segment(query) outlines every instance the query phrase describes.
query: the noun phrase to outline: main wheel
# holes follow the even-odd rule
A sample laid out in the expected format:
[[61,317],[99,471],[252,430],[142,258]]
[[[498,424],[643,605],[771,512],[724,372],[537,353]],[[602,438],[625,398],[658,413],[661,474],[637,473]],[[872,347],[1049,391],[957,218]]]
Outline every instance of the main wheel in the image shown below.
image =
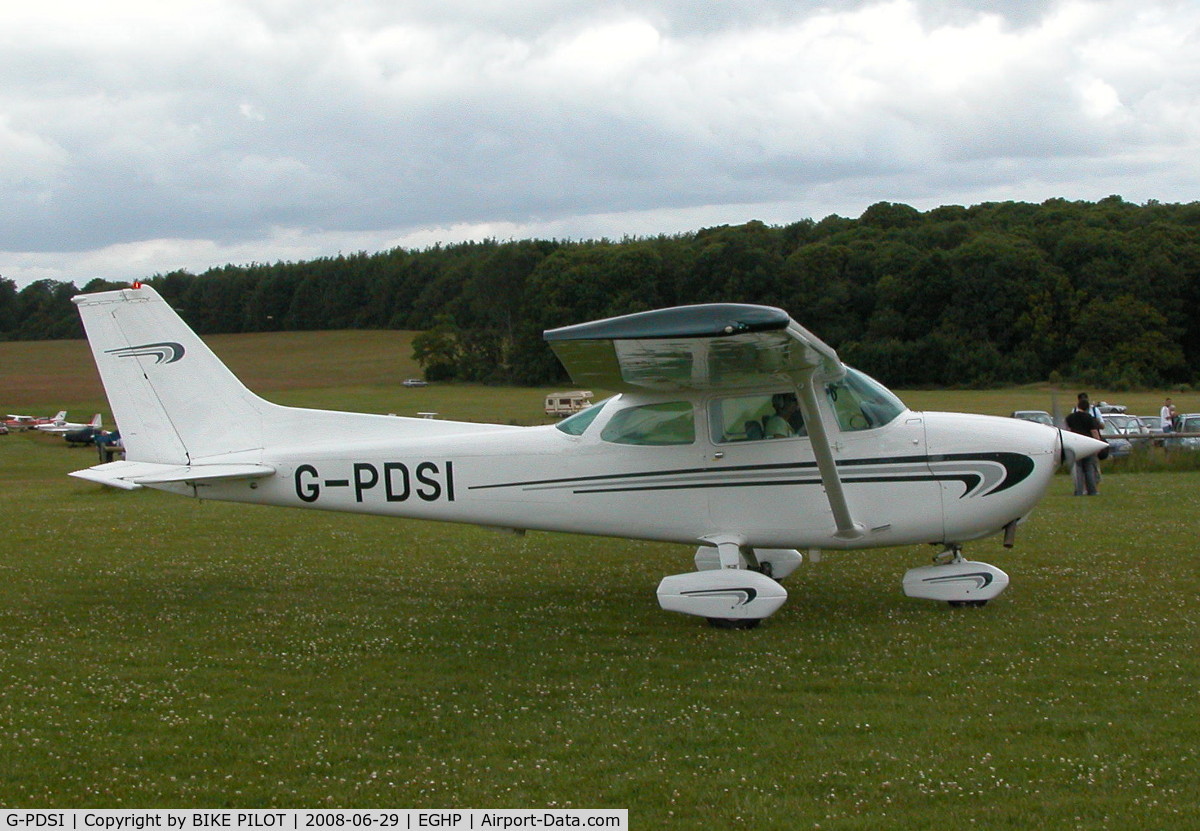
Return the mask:
[[716,618],[708,618],[706,619],[711,627],[730,630],[736,630],[740,629],[745,630],[756,628],[761,622],[760,618],[738,619]]

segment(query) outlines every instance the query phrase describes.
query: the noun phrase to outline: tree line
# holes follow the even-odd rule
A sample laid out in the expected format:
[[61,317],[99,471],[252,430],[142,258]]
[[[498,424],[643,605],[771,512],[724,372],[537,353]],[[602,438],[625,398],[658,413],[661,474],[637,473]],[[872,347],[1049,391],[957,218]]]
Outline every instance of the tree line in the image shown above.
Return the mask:
[[[1040,204],[1009,202],[919,210],[903,204],[880,202],[855,219],[834,216],[774,227],[756,221],[675,235],[613,241],[495,240],[272,264],[229,265],[196,275],[181,271],[146,278],[200,334],[356,328],[420,329],[414,349],[429,378],[537,385],[560,382],[564,373],[540,337],[544,329],[653,308],[707,302],[744,302],[778,306],[837,349],[844,359],[893,386],[990,386],[1060,379],[1119,388],[1194,384],[1200,371],[1200,203],[1136,205],[1115,196],[1094,203],[1053,199]],[[0,340],[74,338],[83,336],[73,304],[74,284],[42,280],[18,291],[11,280],[0,278]],[[96,279],[84,291],[104,290],[122,285]]]

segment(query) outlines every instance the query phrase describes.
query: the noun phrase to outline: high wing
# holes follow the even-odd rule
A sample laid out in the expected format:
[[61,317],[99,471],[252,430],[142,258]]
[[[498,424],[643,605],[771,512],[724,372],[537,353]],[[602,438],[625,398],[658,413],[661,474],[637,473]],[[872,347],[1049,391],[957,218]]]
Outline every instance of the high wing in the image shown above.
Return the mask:
[[841,538],[860,538],[864,527],[850,513],[829,437],[829,426],[819,402],[818,391],[847,373],[835,350],[775,307],[741,304],[699,304],[633,314],[546,331],[544,337],[577,384],[618,390],[693,391],[778,387],[783,383],[795,388],[828,500]]
[[577,384],[616,390],[709,390],[770,386],[814,373],[823,382],[838,381],[846,371],[834,350],[778,308],[743,304],[704,304],[644,312],[545,331],[544,337]]

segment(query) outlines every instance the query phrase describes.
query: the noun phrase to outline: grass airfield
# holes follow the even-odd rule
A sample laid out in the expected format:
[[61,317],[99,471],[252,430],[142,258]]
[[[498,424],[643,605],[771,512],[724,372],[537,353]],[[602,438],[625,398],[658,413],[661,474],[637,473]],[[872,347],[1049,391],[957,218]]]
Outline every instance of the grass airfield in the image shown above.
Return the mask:
[[[827,554],[788,579],[789,602],[757,630],[728,632],[659,609],[653,592],[661,576],[690,569],[692,550],[682,546],[532,533],[522,539],[472,527],[194,501],[155,492],[117,492],[65,477],[95,458],[52,437],[25,434],[0,437],[0,803],[13,807],[627,807],[636,827],[722,828],[1182,828],[1200,826],[1200,722],[1196,543],[1200,525],[1200,472],[1106,474],[1098,499],[1074,499],[1068,477],[1059,477],[1009,553],[994,538],[971,545],[966,554],[1004,567],[1014,583],[985,609],[958,609],[902,596],[899,577],[934,551],[918,547]],[[362,333],[396,340],[314,344],[303,336],[275,352],[273,336],[213,337],[214,346],[253,388],[282,403],[520,423],[538,422],[542,391],[439,386],[407,391],[397,382],[413,374],[400,333]],[[14,412],[107,410],[97,384],[64,377],[72,357],[40,370],[55,397],[7,398],[42,360],[24,344],[0,344],[0,406]],[[1041,405],[1022,400],[1030,391],[903,394],[912,406],[994,412]],[[287,379],[289,369],[344,350],[344,359]],[[345,370],[365,351],[374,353],[361,376]]]

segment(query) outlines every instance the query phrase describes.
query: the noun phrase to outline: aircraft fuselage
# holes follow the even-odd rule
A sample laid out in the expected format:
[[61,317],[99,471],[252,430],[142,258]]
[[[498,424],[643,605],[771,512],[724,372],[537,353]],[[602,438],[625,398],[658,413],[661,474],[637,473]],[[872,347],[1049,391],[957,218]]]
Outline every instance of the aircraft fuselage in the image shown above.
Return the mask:
[[617,412],[654,399],[623,397],[609,401],[582,435],[572,435],[554,426],[463,432],[439,438],[366,441],[244,452],[225,460],[270,465],[276,475],[256,480],[160,485],[162,489],[204,498],[460,522],[521,529],[609,535],[696,544],[724,535],[749,546],[776,548],[853,548],[969,540],[994,533],[1029,512],[1044,493],[1058,459],[1058,431],[1013,419],[906,411],[878,428],[836,434],[833,446],[852,515],[870,519],[861,539],[839,539],[807,436],[715,444],[705,417],[710,411],[705,399],[690,400],[697,425],[691,443],[653,446],[612,443],[601,437]]

